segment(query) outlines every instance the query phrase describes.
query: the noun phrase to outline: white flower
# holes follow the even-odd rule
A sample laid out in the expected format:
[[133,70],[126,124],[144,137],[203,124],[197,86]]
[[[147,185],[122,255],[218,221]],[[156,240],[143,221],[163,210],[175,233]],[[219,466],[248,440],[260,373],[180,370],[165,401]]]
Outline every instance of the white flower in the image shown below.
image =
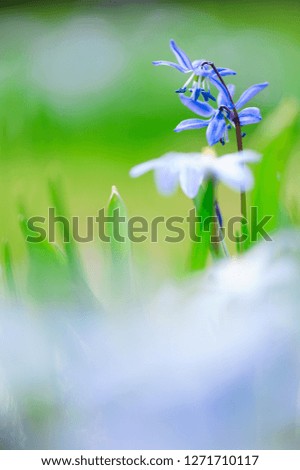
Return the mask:
[[253,184],[253,176],[250,170],[245,164],[259,161],[261,156],[255,152],[248,150],[226,155],[218,158],[210,154],[198,153],[186,153],[170,152],[159,158],[148,161],[133,167],[130,172],[131,177],[137,177],[151,170],[154,170],[155,181],[159,192],[166,195],[172,194],[176,189],[179,183],[183,191],[189,198],[193,198],[197,195],[199,188],[204,181],[210,179],[221,182],[233,189],[239,191],[241,190],[246,191],[252,188]]

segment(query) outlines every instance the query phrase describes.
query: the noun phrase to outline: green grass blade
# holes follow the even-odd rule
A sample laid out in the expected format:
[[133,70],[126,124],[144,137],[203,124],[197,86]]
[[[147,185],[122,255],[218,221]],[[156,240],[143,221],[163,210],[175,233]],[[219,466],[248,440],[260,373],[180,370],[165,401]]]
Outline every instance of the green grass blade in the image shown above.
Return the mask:
[[[282,201],[282,196],[284,184],[284,173],[287,167],[289,159],[292,154],[299,130],[299,106],[293,101],[286,101],[264,122],[259,134],[253,137],[249,146],[256,149],[263,154],[261,163],[254,168],[255,180],[255,187],[251,196],[251,205],[258,207],[258,213],[260,218],[266,215],[271,215],[272,219],[268,223],[265,228],[270,232],[278,228],[287,223],[287,214]],[[253,231],[253,225],[250,230]]]
[[[61,232],[61,240],[67,239],[67,242],[62,242],[62,249],[65,254],[70,277],[71,277],[72,281],[76,287],[76,295],[77,301],[81,304],[83,309],[89,310],[93,310],[100,307],[90,288],[84,272],[83,266],[77,245],[68,226],[64,227],[61,223],[59,225]],[[64,192],[60,181],[49,181],[49,189],[51,202],[56,210],[56,215],[65,217],[70,221],[69,213],[66,206]]]
[[14,273],[12,258],[10,246],[9,245],[7,241],[3,246],[3,262],[4,274],[6,285],[7,290],[9,297],[13,300],[17,300],[18,296]]
[[202,222],[213,216],[214,212],[214,191],[213,184],[210,180],[207,184],[205,188],[201,187],[194,201],[196,211],[196,215],[199,219],[200,223],[196,223],[196,235],[199,241],[192,241],[192,247],[190,265],[191,271],[203,270],[207,264],[209,253],[211,249],[211,234],[209,230],[208,231]]
[[107,208],[107,216],[111,220],[119,218],[120,222],[117,227],[112,221],[107,224],[107,235],[110,239],[109,243],[109,247],[111,263],[111,268],[112,292],[120,298],[126,297],[130,297],[132,288],[131,257],[131,242],[128,235],[128,219],[127,208],[116,187],[112,186],[112,191]]
[[[63,244],[63,248],[67,258],[73,276],[82,279],[82,275],[83,271],[78,251],[76,244],[68,227],[64,227],[61,223],[59,226],[61,231],[61,237],[62,241],[64,238],[69,241]],[[65,197],[63,192],[62,185],[60,181],[50,181],[49,184],[50,199],[53,206],[56,210],[57,216],[63,216],[69,220],[70,220],[67,208],[65,202]]]
[[22,232],[26,241],[26,245],[28,254],[29,262],[26,291],[29,296],[34,302],[46,307],[48,306],[72,304],[74,300],[74,291],[67,265],[66,258],[56,245],[50,243],[46,240],[39,242],[29,242],[28,237],[33,235],[28,226],[27,219],[23,210],[20,216],[20,224]]

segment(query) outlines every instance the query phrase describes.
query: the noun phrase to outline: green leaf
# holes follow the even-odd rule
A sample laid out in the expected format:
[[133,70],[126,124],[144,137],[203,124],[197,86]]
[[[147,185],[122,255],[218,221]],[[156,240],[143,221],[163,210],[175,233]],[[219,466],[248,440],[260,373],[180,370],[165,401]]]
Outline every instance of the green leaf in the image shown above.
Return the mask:
[[112,298],[117,300],[117,303],[130,298],[132,289],[132,284],[131,280],[132,276],[131,269],[131,243],[128,234],[128,219],[127,210],[124,202],[115,186],[113,186],[107,209],[107,215],[110,219],[106,226],[106,233],[110,240],[109,240],[111,283],[111,288]]
[[[100,307],[91,290],[86,279],[78,248],[70,230],[68,225],[64,226],[59,224],[61,231],[62,249],[66,259],[70,277],[75,286],[76,292],[76,301],[81,305],[83,309],[92,310],[96,307]],[[63,191],[61,181],[50,181],[49,186],[50,196],[53,206],[56,210],[57,215],[66,217],[70,222],[70,218],[65,203],[65,197]],[[63,242],[66,238],[67,242]]]
[[56,245],[52,244],[45,240],[40,242],[29,242],[28,237],[33,235],[28,226],[27,219],[25,215],[24,209],[21,208],[20,223],[22,232],[26,241],[26,245],[29,259],[29,263],[27,281],[27,293],[31,299],[40,304],[45,306],[49,305],[64,305],[72,300],[74,295],[74,291],[71,280],[69,271],[67,265],[66,258]]
[[107,209],[107,216],[115,220],[115,223],[111,222],[107,223],[107,234],[110,239],[110,244],[112,259],[114,263],[122,264],[123,263],[128,263],[131,249],[130,241],[128,235],[128,219],[127,210],[124,202],[115,186],[113,186]]
[[[76,244],[68,227],[64,227],[61,223],[59,225],[61,232],[61,240],[65,239],[69,241],[63,244],[63,249],[66,255],[70,268],[73,277],[75,278],[82,279],[82,275],[83,271],[81,263]],[[60,181],[50,181],[49,184],[50,199],[52,203],[54,208],[56,209],[57,215],[66,217],[70,220],[68,216],[68,213],[65,202],[65,195],[64,197],[62,186]]]
[[238,254],[242,254],[242,250],[240,238],[241,236],[241,231],[237,229],[236,231],[235,229],[235,237],[236,249]]
[[252,205],[258,207],[259,216],[271,215],[272,217],[267,227],[269,232],[278,228],[287,221],[286,211],[283,206],[282,195],[284,184],[284,173],[295,144],[297,140],[299,115],[299,106],[295,101],[291,100],[283,103],[263,124],[259,132],[252,139],[249,147],[257,149],[262,155],[262,162],[254,168],[255,180],[255,187],[251,196]]
[[14,273],[12,258],[10,247],[7,241],[3,246],[3,261],[4,275],[7,289],[9,297],[14,300],[18,299],[17,289],[15,280]]
[[209,181],[205,187],[201,186],[197,195],[194,201],[196,212],[196,216],[199,217],[199,223],[196,223],[196,235],[199,241],[192,241],[192,247],[190,267],[191,271],[202,270],[206,267],[208,259],[209,253],[211,250],[211,233],[203,222],[214,215],[214,189],[213,182]]

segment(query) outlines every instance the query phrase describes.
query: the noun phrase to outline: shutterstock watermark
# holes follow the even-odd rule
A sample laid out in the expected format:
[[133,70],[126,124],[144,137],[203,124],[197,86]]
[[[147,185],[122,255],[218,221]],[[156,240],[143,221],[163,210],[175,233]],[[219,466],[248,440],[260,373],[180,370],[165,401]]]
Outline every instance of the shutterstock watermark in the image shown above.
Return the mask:
[[[67,217],[57,214],[55,208],[48,208],[48,217],[38,216],[33,216],[26,221],[30,233],[27,237],[27,243],[40,243],[46,240],[52,243],[62,238],[64,243],[68,243],[73,240],[79,243],[89,243],[97,239],[107,243],[114,241],[121,243],[129,240],[134,243],[141,243],[147,240],[156,244],[159,239],[159,234],[164,233],[163,240],[169,243],[176,243],[181,242],[187,238],[195,242],[201,242],[203,232],[211,233],[211,243],[221,242],[225,237],[235,243],[241,243],[247,240],[254,241],[261,239],[272,241],[267,229],[272,216],[267,214],[259,218],[258,208],[254,206],[250,208],[248,220],[240,216],[231,217],[225,224],[220,225],[220,220],[215,216],[203,218],[197,216],[195,209],[191,209],[185,217],[176,215],[168,217],[162,216],[157,216],[150,220],[138,215],[127,218],[120,214],[119,209],[115,209],[112,216],[107,216],[104,209],[100,209],[96,216],[87,216],[84,221],[77,216]],[[243,226],[251,227],[251,230],[242,230]],[[217,234],[212,228],[217,226],[218,226]]]

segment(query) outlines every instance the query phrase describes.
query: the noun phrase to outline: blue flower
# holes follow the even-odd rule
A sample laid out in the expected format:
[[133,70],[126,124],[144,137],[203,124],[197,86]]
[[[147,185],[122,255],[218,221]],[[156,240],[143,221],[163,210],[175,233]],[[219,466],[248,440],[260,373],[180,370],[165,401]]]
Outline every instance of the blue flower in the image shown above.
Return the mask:
[[[157,66],[162,65],[171,67],[175,68],[181,72],[186,74],[190,73],[191,74],[189,78],[183,86],[176,91],[179,93],[185,93],[187,87],[194,77],[200,77],[204,79],[211,79],[211,77],[216,77],[215,71],[208,65],[206,60],[196,60],[192,62],[182,49],[178,47],[174,40],[170,40],[170,46],[171,50],[174,54],[177,60],[177,63],[168,61],[154,61],[153,64]],[[227,68],[220,67],[216,68],[221,76],[234,75],[237,73],[232,70]]]
[[179,184],[185,195],[192,199],[197,195],[200,186],[207,180],[212,179],[216,182],[220,181],[235,190],[240,191],[242,187],[244,191],[251,189],[253,185],[253,178],[251,170],[244,164],[258,162],[260,159],[260,155],[250,150],[245,150],[241,152],[225,155],[218,158],[210,154],[200,153],[186,153],[170,152],[158,158],[139,164],[131,169],[130,174],[133,177],[138,177],[150,171],[154,171],[156,185],[159,192],[165,195],[173,194]]
[[[223,86],[215,79],[214,84],[220,90],[217,100],[218,108],[215,109],[208,103],[196,101],[191,97],[180,95],[180,98],[183,104],[195,113],[203,117],[211,117],[207,120],[199,119],[188,119],[179,123],[175,130],[177,132],[193,129],[198,129],[207,127],[206,135],[209,145],[213,145],[220,141],[223,143],[228,140],[228,129],[235,127],[234,120],[234,114],[233,109],[239,110],[251,99],[258,93],[268,86],[267,82],[260,84],[253,85],[245,91],[234,105]],[[240,124],[242,126],[259,122],[262,118],[258,107],[248,107],[238,113]],[[234,94],[234,85],[227,85],[231,98]]]
[[[192,86],[189,90],[190,94],[191,92],[190,98],[196,101],[198,100],[201,95],[206,103],[210,98],[212,101],[216,101],[216,98],[211,94],[209,88],[207,91],[206,89],[201,87],[200,76],[198,80],[198,82],[194,81]],[[186,91],[186,87],[185,89],[180,88],[182,89],[176,90],[176,93],[183,93]]]

